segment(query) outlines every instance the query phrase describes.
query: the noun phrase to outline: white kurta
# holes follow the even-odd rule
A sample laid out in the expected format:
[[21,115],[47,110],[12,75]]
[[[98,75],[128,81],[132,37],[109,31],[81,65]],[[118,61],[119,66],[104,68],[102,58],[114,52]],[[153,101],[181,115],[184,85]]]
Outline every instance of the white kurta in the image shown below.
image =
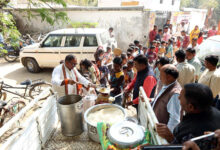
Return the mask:
[[199,83],[206,85],[212,90],[214,98],[220,93],[220,69],[216,69],[215,71],[210,71],[207,69],[206,69],[201,76],[198,82]]
[[[52,80],[51,80],[53,87],[56,92],[58,92],[58,96],[61,97],[65,95],[65,86],[63,85],[61,86],[62,81],[63,83],[64,77],[62,67],[63,64],[58,65],[60,66],[55,67],[52,73]],[[65,65],[66,77],[68,79],[70,79],[76,81],[76,77],[74,72],[73,69],[75,70],[78,80],[78,82],[86,86],[87,87],[90,82],[84,77],[80,74],[76,68],[74,68],[71,70],[69,70]],[[77,88],[76,84],[70,85],[69,83],[68,86],[68,94],[77,94]]]
[[194,83],[195,81],[195,67],[191,65],[186,62],[184,62],[177,64],[177,67],[176,65],[178,72],[179,70],[179,76],[177,80],[180,83],[181,87],[184,87],[184,85],[190,83]]

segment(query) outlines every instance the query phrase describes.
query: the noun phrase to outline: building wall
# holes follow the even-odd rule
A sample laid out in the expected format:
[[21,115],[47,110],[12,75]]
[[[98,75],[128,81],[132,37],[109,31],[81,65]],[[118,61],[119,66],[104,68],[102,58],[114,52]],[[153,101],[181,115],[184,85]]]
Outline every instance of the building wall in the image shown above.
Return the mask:
[[[116,40],[118,41],[118,46],[126,51],[128,44],[132,42],[136,39],[141,41],[141,43],[145,45],[147,40],[144,36],[149,37],[147,36],[149,29],[149,11],[143,11],[143,7],[136,7],[127,9],[123,8],[77,8],[65,9],[68,15],[72,22],[83,22],[98,23],[98,27],[108,29],[109,27],[113,27]],[[23,17],[22,13],[17,10],[12,12],[16,18],[18,24],[18,28],[23,32],[35,33],[33,32],[41,33],[45,33],[54,30],[68,27],[71,25],[59,23],[52,26],[47,23],[43,22],[42,23],[40,18],[36,17],[30,20]]]
[[[132,6],[133,3],[133,6],[144,6],[145,9],[148,9],[154,11],[154,10],[163,11],[179,11],[180,5],[180,0],[99,0],[98,2],[98,6],[101,7],[113,7],[126,6]],[[171,3],[174,2],[174,4]]]
[[[179,11],[180,5],[180,0],[174,0],[174,4],[173,6],[172,3],[173,0],[140,0],[143,5],[144,5],[145,9],[155,10],[162,11]],[[162,3],[159,2],[163,1],[162,2]]]
[[98,7],[117,7],[121,6],[121,0],[98,0]]

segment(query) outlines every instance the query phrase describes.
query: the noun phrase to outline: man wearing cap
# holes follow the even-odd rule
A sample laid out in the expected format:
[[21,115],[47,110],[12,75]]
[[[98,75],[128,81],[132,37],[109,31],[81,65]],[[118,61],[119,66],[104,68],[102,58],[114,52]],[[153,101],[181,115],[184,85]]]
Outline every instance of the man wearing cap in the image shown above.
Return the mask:
[[168,41],[171,37],[170,33],[168,31],[168,26],[165,26],[164,29],[164,31],[162,39],[163,41],[168,42]]
[[91,86],[96,87],[91,83],[84,77],[79,73],[75,67],[77,63],[77,58],[73,55],[67,55],[63,64],[61,64],[54,68],[53,72],[52,73],[52,79],[51,81],[53,85],[53,87],[58,93],[59,97],[66,95],[75,94],[79,94],[80,87],[79,84],[81,84],[85,86],[85,87],[89,87]]
[[151,46],[153,41],[154,41],[157,34],[157,26],[155,24],[153,30],[150,31],[149,36],[149,40]]

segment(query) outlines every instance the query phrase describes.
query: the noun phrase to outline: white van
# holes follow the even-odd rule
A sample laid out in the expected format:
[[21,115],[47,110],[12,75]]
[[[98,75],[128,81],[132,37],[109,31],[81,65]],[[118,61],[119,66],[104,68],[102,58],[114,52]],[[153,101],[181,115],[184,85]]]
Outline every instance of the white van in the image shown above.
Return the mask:
[[71,54],[76,55],[78,63],[81,60],[86,58],[90,60],[94,60],[94,54],[98,46],[103,46],[104,50],[106,50],[107,46],[111,47],[113,49],[117,47],[117,43],[114,38],[110,38],[108,30],[95,28],[88,28],[90,29],[82,28],[71,28],[67,29],[62,29],[50,32],[40,43],[33,44],[23,48],[20,54],[21,62],[27,69],[30,72],[34,73],[39,72],[41,68],[52,68],[59,65],[60,61],[65,59],[66,55]]

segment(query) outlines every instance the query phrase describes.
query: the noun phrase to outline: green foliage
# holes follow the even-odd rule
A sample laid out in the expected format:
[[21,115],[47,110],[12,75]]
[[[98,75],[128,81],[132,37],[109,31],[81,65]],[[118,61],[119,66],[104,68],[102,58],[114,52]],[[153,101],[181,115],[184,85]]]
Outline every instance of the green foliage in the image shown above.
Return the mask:
[[181,7],[185,7],[198,8],[205,9],[212,8],[216,8],[220,5],[220,1],[218,0],[181,0]]
[[[28,6],[26,10],[26,17],[29,19],[31,19],[37,16],[40,16],[42,19],[42,21],[45,21],[52,25],[56,22],[66,22],[67,24],[68,19],[67,14],[64,12],[57,11],[50,5],[55,4],[64,7],[68,6],[67,5],[65,1],[66,0],[41,0],[35,1],[31,0],[27,0],[28,2]],[[16,25],[12,15],[8,13],[4,12],[4,8],[7,7],[7,6],[10,1],[11,0],[0,0],[0,33],[2,30],[2,33],[5,39],[6,43],[8,43],[12,46],[15,47],[19,46],[19,38],[21,34],[20,33],[16,27]],[[32,10],[32,7],[38,8],[36,9]]]
[[71,27],[74,28],[94,28],[99,24],[97,23],[83,22],[82,22],[70,22]]
[[[29,19],[33,18],[37,16],[40,16],[42,20],[42,22],[45,21],[49,23],[50,25],[54,25],[55,22],[63,22],[67,23],[68,19],[67,13],[58,11],[56,9],[52,7],[52,4],[54,4],[59,7],[61,7],[60,6],[65,8],[67,5],[65,1],[63,0],[40,0],[37,2],[31,1],[33,0],[27,0],[29,1],[28,5],[28,9],[26,11],[26,17]],[[36,9],[32,9],[32,7],[38,8]]]
[[72,5],[83,6],[98,6],[98,0],[65,0],[66,2],[67,3]]
[[[6,13],[0,12],[0,18],[1,22],[0,27],[0,32],[1,30],[3,35],[5,39],[6,44],[7,43],[11,43],[9,44],[14,47],[18,47],[19,45],[18,40],[21,34],[20,33],[17,29],[16,25],[15,27],[15,22],[12,15],[10,13]],[[1,45],[0,47],[2,47]]]

